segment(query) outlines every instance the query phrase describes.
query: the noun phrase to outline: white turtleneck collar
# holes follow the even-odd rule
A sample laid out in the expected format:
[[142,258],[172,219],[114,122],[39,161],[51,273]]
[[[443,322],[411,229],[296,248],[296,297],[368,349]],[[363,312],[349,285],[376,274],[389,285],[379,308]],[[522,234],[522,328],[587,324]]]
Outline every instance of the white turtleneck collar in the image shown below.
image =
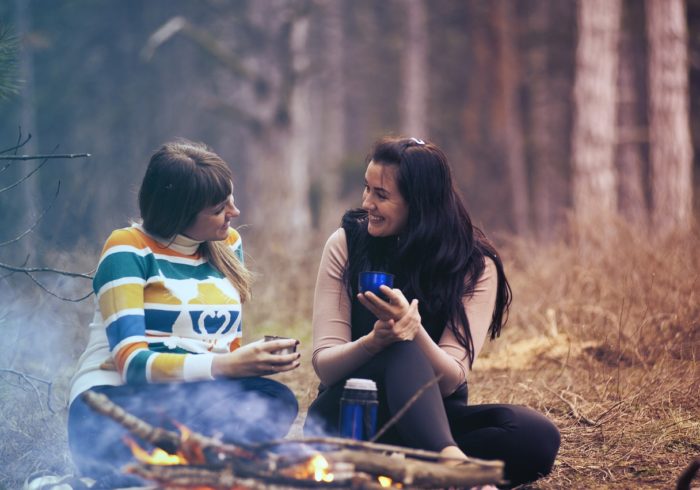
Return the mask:
[[160,237],[146,231],[140,223],[134,223],[133,226],[160,243],[165,247],[185,255],[192,255],[196,253],[202,241],[195,240],[179,233],[172,240]]

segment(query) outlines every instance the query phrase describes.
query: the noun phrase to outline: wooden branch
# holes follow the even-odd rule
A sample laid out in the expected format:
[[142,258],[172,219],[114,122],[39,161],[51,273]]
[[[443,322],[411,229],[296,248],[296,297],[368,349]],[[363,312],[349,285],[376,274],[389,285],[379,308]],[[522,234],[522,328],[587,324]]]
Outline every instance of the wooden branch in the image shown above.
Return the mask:
[[55,409],[52,407],[51,402],[52,389],[53,381],[49,381],[35,376],[17,371],[13,369],[5,368],[0,368],[0,372],[4,372],[13,374],[19,376],[33,388],[38,398],[40,399],[40,397],[37,387],[30,381],[33,380],[47,385],[47,407],[52,414],[57,413]]
[[141,57],[146,61],[150,61],[158,48],[176,34],[180,33],[192,41],[203,50],[227,68],[236,76],[249,80],[254,81],[260,78],[246,68],[240,58],[232,54],[230,50],[223,45],[206,31],[195,26],[190,23],[182,16],[176,16],[167,21],[164,25],[151,35],[141,52]]
[[93,290],[83,296],[78,298],[71,298],[65,297],[54,292],[49,289],[34,277],[31,273],[25,272],[25,275],[36,285],[45,292],[50,295],[54,297],[63,301],[72,302],[80,302],[88,298],[94,294]]
[[32,137],[31,133],[29,133],[24,141],[22,141],[22,131],[20,125],[18,132],[18,138],[17,142],[14,147],[7,148],[3,150],[0,150],[0,155],[9,152],[16,151],[26,145],[30,141]]
[[413,459],[396,458],[382,454],[359,451],[344,450],[333,453],[323,453],[330,464],[331,470],[334,462],[352,463],[356,470],[378,476],[383,475],[413,488],[428,488],[469,487],[477,485],[502,483],[504,462],[498,461],[479,461],[467,460],[456,466]]
[[45,159],[31,171],[23,177],[11,184],[1,189],[0,188],[0,193],[8,191],[20,185],[41,169],[48,161],[48,159]]
[[[260,450],[275,444],[241,447],[225,443],[193,432],[186,438],[172,432],[153,426],[130,414],[112,402],[104,395],[89,391],[81,395],[86,404],[98,412],[115,420],[134,434],[172,454],[181,453],[191,462],[206,463],[210,460],[218,464],[202,466],[183,465],[169,466],[135,465],[129,467],[128,471],[169,486],[187,486],[193,484],[215,488],[230,488],[237,484],[252,488],[269,488],[269,483],[300,487],[316,486],[331,487],[341,483],[316,483],[313,479],[294,477],[294,466],[306,464],[311,454],[294,455],[293,459]],[[322,453],[330,464],[330,471],[340,463],[353,466],[353,479],[358,475],[369,474],[370,478],[364,488],[376,488],[372,480],[378,476],[387,476],[412,488],[461,487],[502,482],[503,463],[499,461],[484,461],[473,459],[461,461],[455,466],[435,462],[404,458],[397,458],[378,453],[379,450],[403,454],[418,453],[425,458],[440,459],[439,453],[366,442],[330,438],[336,443],[371,449],[362,451],[345,449],[339,451]],[[192,448],[201,456],[197,462],[191,459]],[[208,449],[215,451],[214,459],[204,454]],[[321,438],[296,441],[307,444]],[[357,488],[363,488],[363,484],[359,482]]]
[[0,263],[0,268],[3,269],[14,272],[18,272],[27,274],[47,272],[54,273],[61,275],[92,280],[94,276],[90,274],[73,272],[60,270],[46,267],[25,267],[15,266],[8,264],[4,263]]
[[437,382],[444,376],[441,372],[439,375],[430,380],[418,389],[414,395],[406,402],[402,408],[395,413],[389,421],[385,423],[383,427],[370,439],[370,442],[375,442],[404,415],[407,410],[412,406],[427,389]]
[[220,454],[238,458],[253,458],[255,454],[247,450],[244,445],[234,445],[225,443],[192,431],[184,441],[180,434],[157,427],[152,426],[139,418],[129,413],[111,401],[107,396],[91,391],[87,391],[81,395],[84,402],[94,410],[99,413],[113,419],[135,435],[155,446],[160,448],[171,454],[182,453],[191,463],[204,463],[204,452],[209,449],[213,449]]
[[82,158],[86,158],[92,155],[88,153],[80,153],[78,154],[50,154],[28,155],[0,155],[0,160],[19,160],[24,161],[28,160],[55,159],[67,159]]
[[573,404],[572,402],[565,398],[562,394],[558,393],[550,388],[546,386],[544,386],[545,389],[559,398],[563,402],[567,405],[573,418],[578,422],[581,422],[585,425],[596,427],[597,423],[579,412]]
[[236,475],[230,466],[170,466],[139,464],[126,466],[125,471],[145,479],[157,482],[167,488],[208,488],[229,490],[233,488],[243,488],[253,490],[284,490],[293,487],[337,487],[337,484],[322,482],[317,482],[313,479],[303,480],[271,476],[262,480],[254,478],[244,478]]
[[52,199],[50,203],[43,209],[39,216],[32,225],[19,235],[11,239],[4,242],[0,242],[0,247],[6,246],[10,244],[18,241],[31,232],[38,224],[44,216],[48,210],[52,207],[56,200],[59,194],[60,190],[60,181],[59,179],[57,186],[55,194]]

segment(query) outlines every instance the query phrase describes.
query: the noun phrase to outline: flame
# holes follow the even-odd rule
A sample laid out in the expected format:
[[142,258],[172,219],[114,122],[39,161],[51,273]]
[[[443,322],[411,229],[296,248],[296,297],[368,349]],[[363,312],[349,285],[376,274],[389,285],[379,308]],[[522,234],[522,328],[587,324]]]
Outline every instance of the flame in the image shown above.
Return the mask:
[[125,440],[126,444],[130,447],[132,453],[137,460],[144,463],[156,465],[175,465],[186,464],[187,460],[182,455],[176,454],[177,455],[170,454],[160,448],[156,448],[150,453],[149,453],[138,445],[133,439],[126,437]]
[[403,487],[402,483],[398,482],[394,482],[390,477],[384,476],[378,476],[377,479],[381,487],[386,488],[392,487],[395,488],[403,488]]
[[332,482],[334,479],[334,474],[328,471],[330,466],[327,460],[320,454],[316,454],[309,462],[309,469],[313,472],[315,481],[320,482]]

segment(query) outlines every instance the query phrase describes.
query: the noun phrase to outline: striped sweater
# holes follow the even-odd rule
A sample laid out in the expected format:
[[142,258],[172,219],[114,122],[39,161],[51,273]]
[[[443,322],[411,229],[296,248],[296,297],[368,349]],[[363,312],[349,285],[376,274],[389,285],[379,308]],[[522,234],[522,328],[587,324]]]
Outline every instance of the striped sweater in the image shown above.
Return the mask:
[[[234,351],[240,345],[242,333],[240,296],[232,284],[197,251],[199,243],[180,235],[171,244],[163,243],[146,234],[139,224],[112,232],[105,244],[93,282],[97,305],[87,349],[81,358],[71,389],[71,399],[92,386],[211,379],[211,365],[215,353]],[[237,232],[231,228],[227,242],[242,261],[242,243]],[[101,368],[110,357],[117,371]]]

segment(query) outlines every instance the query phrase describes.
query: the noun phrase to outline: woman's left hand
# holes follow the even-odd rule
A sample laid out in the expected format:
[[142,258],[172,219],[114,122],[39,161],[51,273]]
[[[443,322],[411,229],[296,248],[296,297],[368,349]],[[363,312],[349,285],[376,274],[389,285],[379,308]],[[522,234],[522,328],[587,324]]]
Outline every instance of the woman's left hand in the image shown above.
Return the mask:
[[378,351],[395,342],[413,340],[421,327],[421,318],[418,309],[418,302],[415,298],[409,306],[406,314],[398,321],[391,319],[387,321],[377,320],[374,325],[373,330],[370,334],[370,338],[369,342],[373,345],[373,350]]
[[392,289],[385,285],[381,285],[380,290],[389,300],[388,302],[371,292],[358,293],[358,301],[377,317],[377,319],[385,322],[392,320],[397,322],[407,314],[410,306],[408,301],[400,289]]

